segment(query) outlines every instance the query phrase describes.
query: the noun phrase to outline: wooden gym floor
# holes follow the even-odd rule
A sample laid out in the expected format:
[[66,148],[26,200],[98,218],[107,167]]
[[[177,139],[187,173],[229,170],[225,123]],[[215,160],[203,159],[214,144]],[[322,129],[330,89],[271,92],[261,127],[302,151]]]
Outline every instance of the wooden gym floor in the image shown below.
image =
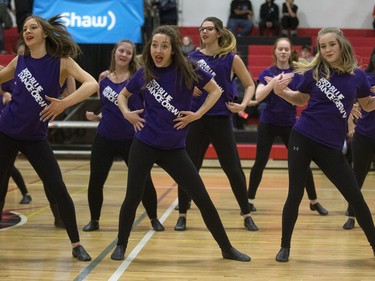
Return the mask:
[[[198,209],[194,204],[188,214],[187,224],[188,230],[184,232],[177,232],[173,230],[179,213],[175,209],[177,193],[175,182],[161,169],[156,166],[152,172],[158,195],[158,216],[166,228],[165,232],[153,232],[142,205],[138,209],[137,216],[126,253],[126,259],[122,262],[112,261],[110,257],[116,242],[119,209],[125,194],[126,166],[121,162],[115,161],[105,186],[105,195],[99,231],[87,233],[81,229],[90,220],[87,198],[87,187],[89,175],[89,160],[59,160],[67,186],[74,201],[82,243],[93,258],[92,262],[80,262],[72,258],[69,240],[65,231],[54,227],[53,220],[40,180],[27,161],[21,158],[15,163],[23,175],[33,199],[29,205],[20,205],[21,195],[11,180],[4,210],[17,212],[23,219],[17,227],[0,229],[0,280],[188,280],[338,280],[342,281],[363,280],[375,280],[375,260],[371,248],[358,224],[354,230],[344,230],[346,203],[341,195],[318,169],[313,169],[320,203],[329,210],[329,216],[321,216],[309,210],[309,202],[305,196],[300,208],[300,214],[294,233],[289,263],[279,263],[274,260],[279,249],[281,234],[281,211],[286,196],[288,180],[286,166],[266,169],[257,195],[256,206],[258,210],[252,215],[259,228],[259,232],[248,232],[243,226],[243,221],[239,214],[239,209],[224,173],[218,168],[202,168],[201,175],[219,212],[232,244],[238,249],[250,255],[252,260],[249,264],[222,259],[219,248],[204,225]],[[371,209],[375,210],[375,173],[370,171],[362,191]],[[246,163],[244,170],[248,180],[251,163]]]

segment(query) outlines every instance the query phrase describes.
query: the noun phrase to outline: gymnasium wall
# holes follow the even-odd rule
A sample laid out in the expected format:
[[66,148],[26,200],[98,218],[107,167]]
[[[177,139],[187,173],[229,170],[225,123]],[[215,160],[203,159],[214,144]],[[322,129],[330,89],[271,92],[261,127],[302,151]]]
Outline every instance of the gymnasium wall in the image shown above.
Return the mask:
[[[372,13],[375,1],[367,0],[293,0],[298,7],[298,14],[300,21],[300,27],[305,28],[318,28],[332,26],[336,26],[341,28],[368,29],[372,29]],[[178,0],[179,4],[179,26],[199,26],[203,19],[208,16],[215,16],[219,18],[226,24],[229,15],[229,11],[231,0]],[[255,22],[257,23],[259,19],[259,14],[260,6],[266,0],[252,0],[253,8],[255,15]],[[275,2],[280,6],[280,14],[283,0],[277,0]]]

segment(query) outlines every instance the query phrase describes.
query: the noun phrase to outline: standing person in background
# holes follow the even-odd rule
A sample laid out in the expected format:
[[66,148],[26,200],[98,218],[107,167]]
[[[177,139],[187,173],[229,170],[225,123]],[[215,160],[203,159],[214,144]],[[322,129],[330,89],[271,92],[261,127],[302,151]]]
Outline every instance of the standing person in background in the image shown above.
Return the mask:
[[[211,75],[187,60],[182,53],[178,32],[172,26],[160,26],[154,30],[151,40],[144,46],[143,55],[144,66],[136,72],[118,96],[118,105],[124,117],[133,124],[136,134],[129,155],[128,176],[126,196],[120,210],[118,238],[117,245],[111,256],[112,260],[123,260],[137,208],[142,198],[146,180],[154,164],[160,165],[191,197],[200,210],[205,223],[207,227],[220,247],[223,258],[246,262],[250,261],[250,257],[238,251],[231,245],[216,209],[207,192],[203,182],[198,172],[185,150],[185,140],[189,123],[202,117],[205,112],[217,101],[220,95],[220,90]],[[204,103],[196,112],[191,112],[191,105],[194,86],[205,89],[208,93]],[[128,107],[128,100],[131,95],[142,95],[145,101],[143,110],[130,111]],[[144,117],[139,116],[144,110]]]
[[160,25],[177,25],[178,23],[178,9],[177,0],[154,0],[156,1],[151,0],[153,6],[158,12],[160,21]]
[[[228,29],[234,34],[240,37],[249,35],[250,32],[253,26],[253,10],[251,1],[245,0],[232,0],[230,10],[230,15],[228,21]],[[241,32],[238,32],[237,28],[241,28]]]
[[279,18],[279,6],[273,2],[275,1],[273,0],[267,0],[261,5],[260,10],[259,32],[262,37],[264,35],[265,29],[271,29],[272,31],[273,36],[278,36],[279,34],[280,25]]
[[[348,135],[352,136],[351,148],[354,173],[356,177],[358,184],[361,190],[375,156],[375,111],[367,112],[362,110],[361,118],[355,118],[354,116],[350,116],[349,121],[348,128],[351,128]],[[365,71],[371,87],[371,92],[375,94],[375,47],[371,54],[369,63]],[[348,220],[343,226],[344,229],[353,229],[355,225],[355,214],[352,207],[348,205]]]
[[280,75],[274,86],[274,92],[290,103],[301,106],[307,103],[307,108],[302,113],[293,128],[289,139],[288,160],[289,184],[289,192],[283,209],[282,220],[282,231],[281,248],[276,257],[276,261],[285,263],[289,260],[291,241],[293,230],[298,217],[298,209],[303,196],[307,175],[311,161],[314,161],[349,203],[357,216],[358,222],[365,234],[375,254],[375,228],[371,213],[363,197],[353,171],[342,152],[347,130],[347,120],[356,99],[365,111],[375,110],[375,97],[371,96],[370,86],[365,73],[358,67],[352,47],[339,28],[324,28],[319,31],[317,38],[318,53],[312,62],[303,62],[295,63],[297,73],[303,74],[303,80],[295,92],[286,87],[291,80]]
[[[302,82],[302,76],[297,74],[293,75],[293,62],[298,60],[298,53],[292,50],[292,42],[287,38],[282,37],[275,41],[273,52],[273,59],[274,65],[262,71],[258,78],[259,81],[256,92],[256,100],[258,103],[263,102],[264,106],[260,118],[260,122],[257,129],[256,159],[250,173],[248,195],[251,211],[256,211],[254,204],[256,193],[261,181],[264,170],[268,161],[271,149],[274,141],[276,137],[280,137],[286,147],[288,147],[289,138],[292,128],[296,121],[296,114],[297,116],[296,106],[289,103],[274,93],[273,88],[280,74],[286,77],[290,77],[291,81],[288,86],[290,90],[296,90],[298,85]],[[315,210],[321,215],[327,215],[328,211],[318,202],[312,172],[310,168],[308,170],[306,185],[306,189],[310,202],[310,209]]]
[[294,0],[285,0],[285,1],[282,6],[282,11],[281,28],[282,26],[281,35],[284,36],[288,37],[288,30],[290,30],[290,35],[293,36],[297,36],[297,34],[296,30],[299,24],[299,20],[297,14],[298,6],[294,4]]
[[13,23],[12,19],[10,15],[9,8],[10,5],[9,0],[0,0],[0,54],[7,54],[7,52],[5,49],[5,44],[4,29],[8,29],[12,28],[13,24]]
[[[73,59],[78,55],[80,50],[78,46],[73,40],[58,16],[46,20],[38,16],[31,16],[26,19],[23,27],[22,38],[26,45],[25,55],[14,58],[1,72],[0,84],[15,78],[15,86],[12,93],[12,100],[5,108],[0,119],[0,146],[2,150],[0,157],[0,194],[3,194],[8,185],[11,169],[19,151],[24,154],[40,178],[46,190],[50,192],[57,203],[60,214],[71,242],[73,257],[81,261],[88,261],[92,259],[80,243],[74,204],[63,180],[61,171],[47,138],[48,121],[52,121],[67,108],[81,102],[95,92],[97,88],[97,81],[79,66]],[[70,75],[82,85],[73,93],[62,99],[57,99],[63,90],[64,83]],[[4,203],[5,197],[1,197],[0,202],[0,218]]]
[[32,15],[33,7],[34,0],[14,0],[15,8],[15,12],[17,29],[19,33],[22,32],[23,24],[25,20],[28,16]]
[[[117,96],[138,68],[138,64],[136,60],[136,49],[134,44],[128,40],[121,40],[114,46],[111,56],[111,62],[108,75],[99,81],[99,88],[100,98],[102,105],[102,111],[98,116],[91,112],[85,113],[88,119],[94,121],[100,121],[92,147],[90,162],[90,177],[88,191],[88,199],[91,217],[90,221],[83,229],[83,231],[94,231],[99,229],[99,220],[103,203],[103,188],[111,167],[116,156],[121,156],[125,163],[128,164],[129,152],[134,136],[134,130],[133,125],[124,118],[117,104]],[[157,195],[150,174],[146,181],[145,190],[142,200],[144,206],[151,221],[151,225],[155,231],[163,231],[164,228],[157,218]],[[143,101],[141,97],[137,95],[133,95],[129,100],[129,108],[132,110],[138,110],[143,108]]]
[[[200,49],[190,54],[189,58],[197,62],[200,67],[213,75],[220,88],[222,93],[218,101],[199,119],[191,123],[186,140],[186,151],[199,172],[206,152],[211,142],[214,147],[221,165],[229,180],[232,190],[239,205],[244,219],[244,226],[250,231],[257,231],[258,229],[251,217],[246,194],[247,190],[246,185],[246,179],[241,164],[234,135],[232,121],[233,113],[237,113],[244,110],[250,102],[254,94],[255,85],[241,58],[236,53],[236,40],[233,34],[229,30],[224,29],[222,21],[215,17],[208,17],[202,23],[199,29],[201,44]],[[178,191],[179,205],[179,217],[174,230],[181,231],[186,230],[186,218],[190,200],[189,196],[184,191],[179,185]],[[236,75],[243,85],[245,94],[241,104],[236,103],[237,96],[237,86],[234,78]],[[195,111],[200,109],[208,93],[204,93],[193,98],[192,110]]]
[[313,52],[312,54],[311,46],[307,45],[303,45],[301,49],[301,54],[299,58],[299,59],[303,59],[308,61],[312,61],[312,60],[314,57]]

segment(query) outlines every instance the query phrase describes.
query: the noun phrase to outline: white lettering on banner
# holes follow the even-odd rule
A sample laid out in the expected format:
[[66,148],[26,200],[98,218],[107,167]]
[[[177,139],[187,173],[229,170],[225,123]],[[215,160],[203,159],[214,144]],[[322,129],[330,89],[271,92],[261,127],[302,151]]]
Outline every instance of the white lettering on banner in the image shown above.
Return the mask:
[[100,28],[107,27],[107,31],[113,29],[116,23],[116,18],[115,14],[111,11],[106,12],[109,15],[99,16],[78,15],[74,12],[70,13],[69,12],[65,12],[61,14],[62,16],[62,20],[65,26],[70,27],[78,27],[89,28],[93,27]]
[[103,91],[103,96],[109,100],[109,101],[113,103],[117,106],[118,106],[118,100],[117,102],[118,93],[113,90],[110,86],[107,86]]
[[321,78],[316,84],[316,85],[326,96],[326,97],[334,103],[342,116],[342,118],[347,118],[347,111],[346,113],[343,103],[340,101],[345,98],[336,87],[331,84],[327,79],[323,78]]
[[173,99],[158,83],[154,78],[153,80],[148,83],[146,87],[156,100],[158,102],[165,108],[170,112],[176,116],[181,117],[180,111],[176,108],[170,103]]
[[43,98],[40,94],[40,92],[44,90],[43,89],[42,87],[32,75],[26,67],[25,69],[21,71],[18,75],[21,81],[24,85],[27,90],[38,104],[42,107],[46,107],[47,105],[46,101]]
[[[197,63],[203,70],[213,75],[214,78],[216,75],[216,74],[212,69],[207,63],[204,59],[200,59]],[[224,92],[223,88],[218,84],[219,87],[222,94]]]

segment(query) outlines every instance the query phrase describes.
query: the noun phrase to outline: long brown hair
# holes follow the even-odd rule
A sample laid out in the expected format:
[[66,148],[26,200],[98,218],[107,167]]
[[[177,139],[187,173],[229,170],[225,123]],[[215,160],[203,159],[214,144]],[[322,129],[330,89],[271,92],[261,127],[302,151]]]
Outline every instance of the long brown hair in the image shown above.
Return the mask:
[[145,79],[145,86],[153,79],[157,78],[156,74],[154,71],[155,65],[150,52],[152,42],[154,35],[159,34],[163,34],[167,36],[170,40],[171,45],[172,49],[172,63],[176,66],[178,73],[181,73],[181,77],[183,81],[188,88],[193,88],[193,82],[198,81],[198,77],[193,67],[193,63],[189,62],[183,54],[181,49],[181,45],[179,33],[176,28],[176,27],[168,25],[163,25],[156,28],[153,33],[150,40],[148,41],[143,50],[142,57],[143,59]]
[[[47,37],[45,38],[46,46],[46,50],[48,54],[54,57],[69,57],[76,58],[81,52],[79,46],[75,43],[70,34],[67,30],[64,24],[60,20],[62,16],[60,15],[55,16],[47,20],[40,17],[36,15],[32,15],[26,18],[25,22],[30,19],[33,18],[43,30]],[[30,55],[30,50],[25,43],[25,55]],[[24,32],[20,32],[20,39],[24,44],[23,33]]]

